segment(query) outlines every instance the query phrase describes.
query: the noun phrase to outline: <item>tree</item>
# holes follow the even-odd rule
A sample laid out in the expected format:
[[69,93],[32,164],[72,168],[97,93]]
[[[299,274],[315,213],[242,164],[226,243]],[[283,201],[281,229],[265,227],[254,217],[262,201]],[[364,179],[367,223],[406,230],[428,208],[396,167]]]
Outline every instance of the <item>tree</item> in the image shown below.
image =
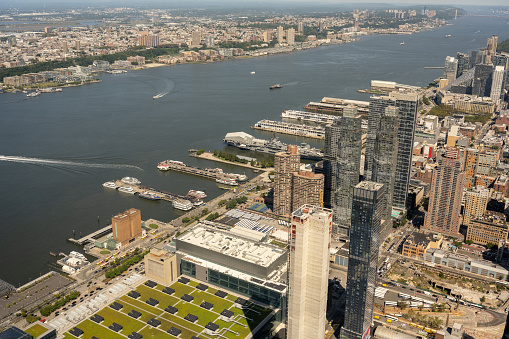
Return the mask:
[[467,243],[469,245],[473,244],[473,241],[469,239],[470,240],[466,240],[465,243]]
[[490,242],[488,242],[486,246],[487,249],[491,249],[496,245]]
[[486,301],[486,300],[485,296],[483,296],[480,298],[480,302],[483,303]]
[[408,305],[406,301],[398,301],[397,306],[398,304],[398,308],[400,308],[401,310],[405,310],[403,309],[407,308]]

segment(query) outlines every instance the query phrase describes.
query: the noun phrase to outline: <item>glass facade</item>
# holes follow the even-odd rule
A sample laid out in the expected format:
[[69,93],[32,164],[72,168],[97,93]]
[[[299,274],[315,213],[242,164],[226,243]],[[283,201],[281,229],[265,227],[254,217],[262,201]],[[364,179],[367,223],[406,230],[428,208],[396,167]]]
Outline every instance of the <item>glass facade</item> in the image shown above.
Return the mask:
[[352,214],[352,222],[350,232],[350,241],[345,306],[345,319],[340,338],[345,339],[361,339],[366,329],[370,326],[373,314],[374,295],[380,238],[381,219],[384,211],[383,206],[385,189],[383,184],[365,181],[360,183],[354,188]]
[[324,163],[325,187],[324,202],[326,206],[333,209],[333,226],[332,233],[347,233],[350,226],[351,213],[352,207],[352,189],[359,182],[360,172],[360,165],[362,142],[361,117],[357,115],[357,110],[354,108],[349,111],[346,107],[343,112],[343,117],[333,125],[326,127]]
[[390,96],[371,96],[368,119],[368,129],[364,173],[364,178],[372,178],[373,164],[377,135],[378,126],[380,125],[380,119],[384,114],[386,107],[391,106],[397,107],[399,112],[398,141],[397,155],[393,199],[393,207],[400,209],[405,209],[411,170],[411,166],[415,128],[415,123],[418,103],[417,94],[411,93],[395,93]]
[[246,296],[263,303],[278,308],[286,308],[286,299],[285,295],[251,282],[246,281],[212,269],[208,269],[208,281],[213,284]]
[[191,277],[196,277],[196,266],[194,263],[183,260],[181,260],[181,274],[184,274]]

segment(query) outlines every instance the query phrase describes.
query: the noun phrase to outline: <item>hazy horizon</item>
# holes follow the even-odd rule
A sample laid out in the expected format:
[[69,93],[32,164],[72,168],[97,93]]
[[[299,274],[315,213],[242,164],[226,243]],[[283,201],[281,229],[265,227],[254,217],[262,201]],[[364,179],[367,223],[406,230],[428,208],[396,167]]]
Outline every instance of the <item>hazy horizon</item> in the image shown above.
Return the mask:
[[186,8],[216,8],[224,6],[239,8],[258,8],[262,7],[271,8],[284,8],[288,7],[324,9],[336,7],[340,9],[361,8],[375,8],[397,6],[423,6],[444,5],[472,7],[504,7],[509,8],[507,4],[507,0],[488,0],[480,6],[476,0],[448,0],[445,4],[439,0],[425,1],[399,0],[385,1],[381,0],[379,1],[375,0],[357,3],[352,1],[324,0],[313,1],[305,0],[282,0],[275,2],[267,0],[218,0],[213,2],[204,0],[150,0],[141,2],[136,0],[92,0],[88,1],[74,0],[51,0],[47,1],[31,0],[5,0],[0,4],[0,8],[31,8],[35,9],[46,8],[50,8],[97,7],[121,7],[125,6],[145,8],[154,7],[173,8],[171,7]]

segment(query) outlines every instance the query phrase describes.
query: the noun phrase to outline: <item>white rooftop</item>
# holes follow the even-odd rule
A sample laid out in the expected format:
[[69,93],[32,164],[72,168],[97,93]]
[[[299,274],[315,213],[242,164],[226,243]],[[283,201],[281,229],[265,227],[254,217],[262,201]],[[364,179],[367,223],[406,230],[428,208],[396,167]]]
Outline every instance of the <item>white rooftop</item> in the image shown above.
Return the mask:
[[178,240],[184,242],[212,251],[216,252],[265,267],[267,267],[280,257],[285,254],[285,250],[281,249],[276,246],[253,241],[231,233],[211,228],[202,224],[198,225],[179,237]]

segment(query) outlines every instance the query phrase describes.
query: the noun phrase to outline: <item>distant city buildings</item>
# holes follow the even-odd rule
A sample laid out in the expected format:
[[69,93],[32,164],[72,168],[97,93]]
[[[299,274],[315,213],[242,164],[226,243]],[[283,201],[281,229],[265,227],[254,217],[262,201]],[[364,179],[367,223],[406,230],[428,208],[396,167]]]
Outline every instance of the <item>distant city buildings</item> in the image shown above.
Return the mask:
[[296,339],[323,339],[325,334],[329,263],[329,255],[332,220],[332,214],[330,210],[320,208],[310,205],[304,205],[292,214],[291,229],[289,279],[288,316],[287,338]]
[[346,288],[345,311],[345,319],[340,335],[340,339],[360,339],[369,337],[373,315],[375,290],[380,242],[381,223],[384,212],[384,199],[385,189],[383,184],[368,181],[364,181],[357,184],[353,190],[353,203],[351,220],[347,283]]
[[141,34],[138,38],[138,46],[154,47],[159,45],[160,44],[159,40],[159,36],[155,35],[149,35],[148,31],[143,31],[145,32],[141,32]]

